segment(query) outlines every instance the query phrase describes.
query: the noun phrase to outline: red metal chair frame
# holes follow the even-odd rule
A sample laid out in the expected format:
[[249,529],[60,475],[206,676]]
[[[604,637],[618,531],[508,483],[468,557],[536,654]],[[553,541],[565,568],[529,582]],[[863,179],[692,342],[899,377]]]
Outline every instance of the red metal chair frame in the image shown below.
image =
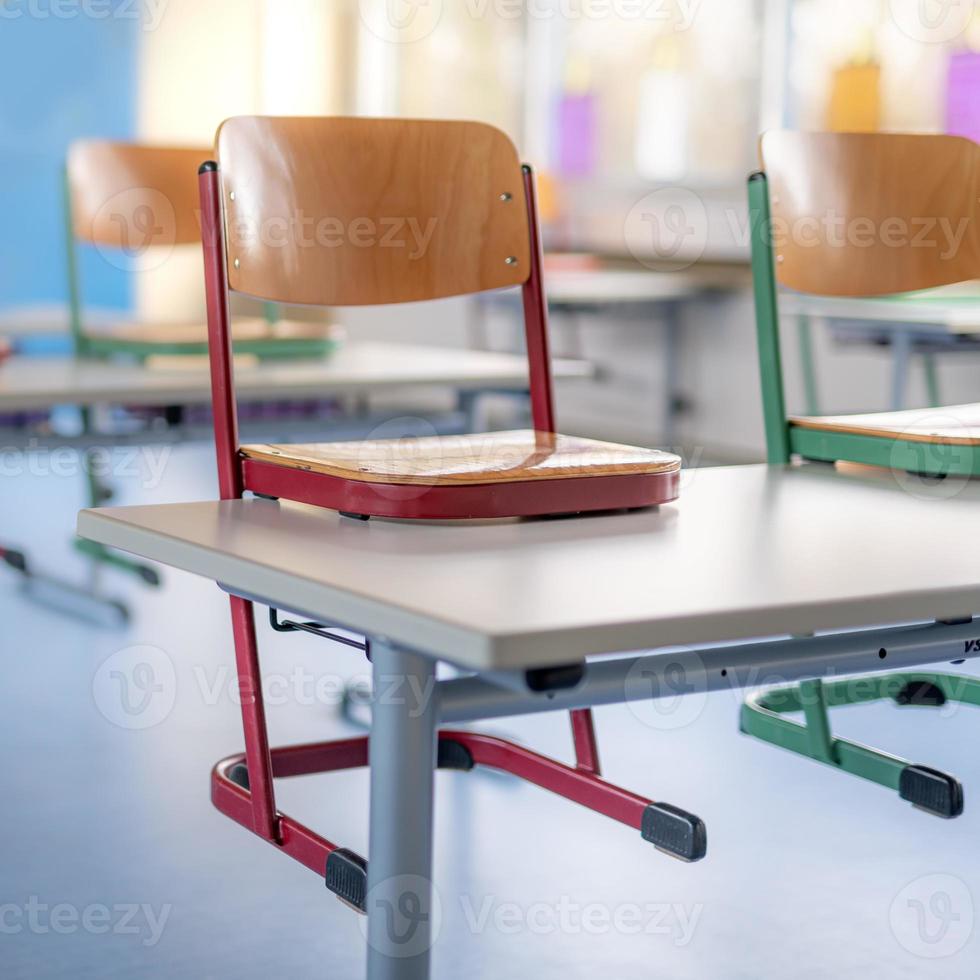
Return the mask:
[[[476,765],[509,773],[643,833],[645,816],[654,802],[611,784],[579,768],[574,768],[503,739],[470,731],[440,730],[439,735],[440,750],[448,746],[463,750],[465,762],[450,762],[440,768],[469,769]],[[270,752],[273,777],[284,778],[362,768],[369,764],[368,737],[361,737],[277,748]],[[212,802],[217,809],[237,822],[263,836],[255,827],[255,797],[236,775],[247,762],[246,752],[221,760],[212,770]],[[343,849],[286,814],[276,813],[276,844],[286,853],[311,870],[325,877],[330,855]]]
[[[245,755],[224,760],[214,768],[211,795],[216,808],[320,874],[326,874],[326,860],[338,847],[276,809],[273,778],[357,767],[367,765],[367,740],[363,738],[273,750],[269,748],[252,602],[234,595],[230,599],[245,739]],[[230,337],[229,291],[220,182],[217,164],[207,163],[200,169],[200,186],[214,421],[220,499],[239,499],[245,490],[282,496],[284,473],[288,481],[288,498],[323,505],[323,481],[336,480],[343,504],[337,508],[363,514],[355,496],[364,485],[241,458]],[[467,733],[442,733],[440,738],[460,743],[470,752],[474,763],[502,769],[638,829],[651,802],[603,781],[591,710],[570,711],[576,760],[574,769],[506,741]],[[531,241],[531,269],[523,291],[533,425],[536,431],[556,432],[547,325],[547,309],[542,280],[542,252],[532,168],[522,167]],[[561,513],[563,501],[587,489],[598,509],[649,505],[652,497],[664,501],[677,497],[677,473],[541,481],[551,489],[538,488],[531,513]],[[480,491],[486,499],[486,487],[429,488],[424,496],[410,495],[413,510],[397,502],[391,516],[433,518],[468,516],[472,512],[460,490]],[[248,789],[229,778],[229,772],[244,761],[248,773]],[[276,494],[264,480],[267,469],[277,469]],[[493,490],[520,493],[531,484],[510,484]],[[393,498],[376,494],[377,484],[369,486],[375,501]],[[504,504],[498,511],[515,513]],[[483,514],[495,513],[484,506]]]

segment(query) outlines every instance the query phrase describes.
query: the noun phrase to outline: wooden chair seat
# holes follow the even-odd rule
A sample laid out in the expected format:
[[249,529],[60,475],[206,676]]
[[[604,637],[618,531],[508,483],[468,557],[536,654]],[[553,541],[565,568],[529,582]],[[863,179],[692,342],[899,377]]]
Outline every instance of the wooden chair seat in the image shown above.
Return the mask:
[[[206,323],[153,324],[123,323],[109,326],[92,332],[90,336],[134,344],[172,345],[177,344],[208,344],[208,331]],[[253,342],[291,340],[329,340],[339,338],[339,329],[336,325],[283,320],[272,324],[261,318],[244,318],[232,320],[232,342]]]
[[934,408],[854,415],[811,417],[791,416],[789,420],[792,426],[832,433],[876,437],[884,439],[899,439],[910,442],[933,444],[980,446],[980,403],[967,404]]
[[289,445],[243,445],[241,453],[247,459],[358,482],[451,487],[625,475],[659,475],[679,472],[682,460],[670,453],[574,437],[525,430],[461,436],[442,436],[360,442]]

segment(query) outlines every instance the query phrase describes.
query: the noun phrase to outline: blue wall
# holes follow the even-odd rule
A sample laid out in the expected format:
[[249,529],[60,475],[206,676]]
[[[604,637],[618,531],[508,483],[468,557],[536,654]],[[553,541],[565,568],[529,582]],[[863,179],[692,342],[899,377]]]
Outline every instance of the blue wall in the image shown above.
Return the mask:
[[[0,76],[4,83],[0,103],[0,310],[11,305],[51,304],[66,300],[61,174],[67,146],[75,138],[90,136],[131,139],[135,131],[137,95],[137,63],[140,23],[130,17],[95,19],[80,14],[70,19],[28,16],[28,5],[14,2],[24,14],[16,19],[0,18]],[[123,309],[130,303],[130,284],[124,274],[100,260],[93,250],[83,248],[80,259],[85,304]]]

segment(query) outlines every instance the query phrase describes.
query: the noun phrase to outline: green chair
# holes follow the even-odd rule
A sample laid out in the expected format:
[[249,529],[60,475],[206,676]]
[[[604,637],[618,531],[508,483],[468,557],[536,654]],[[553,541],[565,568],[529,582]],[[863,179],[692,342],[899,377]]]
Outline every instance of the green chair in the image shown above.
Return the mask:
[[[777,131],[765,134],[761,141],[762,170],[749,179],[750,233],[763,407],[769,463],[788,464],[794,455],[809,460],[863,464],[937,477],[980,475],[980,403],[934,409],[823,417],[789,416],[785,408],[779,334],[778,287],[812,295],[861,297],[888,296],[980,278],[980,234],[974,219],[980,209],[980,145],[952,136],[877,134],[798,133]],[[887,699],[901,706],[933,708],[952,702],[980,705],[980,681],[954,675],[916,672],[826,682],[816,678],[749,697],[741,709],[740,728],[745,733],[899,792],[901,798],[932,814],[952,818],[963,812],[963,790],[955,777],[832,735],[827,709]],[[800,712],[802,722],[784,716]]]
[[[78,245],[96,246],[111,263],[135,272],[166,260],[168,250],[190,246],[199,249],[201,242],[197,180],[198,166],[212,155],[209,149],[155,146],[90,140],[75,142],[69,150],[66,169],[66,224],[70,325],[78,356],[119,356],[145,362],[148,358],[195,355],[207,357],[207,323],[119,323],[96,328],[86,325],[77,260]],[[339,330],[330,324],[281,320],[276,305],[266,304],[263,317],[239,318],[233,322],[234,353],[262,359],[283,358],[320,358],[328,355],[338,346]]]
[[780,351],[777,286],[811,295],[860,297],[891,296],[980,278],[980,239],[975,220],[980,209],[980,146],[964,138],[936,135],[772,132],[761,137],[762,170],[749,179],[750,232],[763,403],[769,462],[786,463],[794,453],[803,459],[860,463],[933,476],[980,475],[980,404],[841,416],[788,416],[785,408]]
[[[124,322],[96,326],[87,324],[77,260],[79,247],[96,247],[109,262],[134,274],[165,261],[172,249],[185,249],[195,255],[201,246],[197,168],[212,155],[211,149],[144,145],[98,140],[75,142],[69,149],[65,174],[65,215],[70,325],[76,356],[121,359],[142,364],[149,370],[158,365],[208,357],[207,323],[166,323]],[[232,333],[235,354],[259,360],[324,358],[339,345],[340,333],[332,324],[280,320],[278,306],[265,303],[264,316],[234,319]],[[75,547],[96,562],[135,575],[151,587],[160,583],[157,569],[96,543],[77,540]],[[88,506],[100,506],[111,498],[111,492],[86,466]],[[92,432],[91,413],[81,410],[83,431]],[[199,292],[204,295],[203,275]]]

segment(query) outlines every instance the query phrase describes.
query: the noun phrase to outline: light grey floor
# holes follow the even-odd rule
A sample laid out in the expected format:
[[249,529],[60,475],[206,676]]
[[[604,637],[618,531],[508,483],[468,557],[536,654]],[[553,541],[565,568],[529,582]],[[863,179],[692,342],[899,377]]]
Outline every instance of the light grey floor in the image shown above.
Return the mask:
[[[436,876],[442,914],[435,954],[435,976],[451,980],[501,977],[774,980],[841,977],[976,978],[980,959],[973,904],[980,901],[980,808],[972,806],[980,769],[974,750],[980,712],[912,713],[884,706],[837,715],[840,732],[959,774],[967,786],[967,815],[948,824],[913,810],[888,793],[738,735],[738,694],[731,691],[658,712],[600,709],[598,723],[607,775],[625,786],[698,812],[709,824],[709,858],[689,867],[655,852],[635,833],[520,783],[489,775],[438,774]],[[209,767],[241,745],[226,600],[210,583],[167,570],[165,588],[155,594],[110,574],[105,582],[135,602],[134,624],[123,632],[84,627],[23,602],[10,576],[0,572],[0,630],[5,682],[0,688],[5,830],[0,841],[0,975],[5,978],[220,977],[358,977],[363,969],[361,921],[326,892],[321,880],[214,812],[208,798]],[[262,626],[264,671],[275,677],[269,714],[275,743],[350,735],[336,711],[335,693],[344,679],[367,674],[359,654],[311,638],[274,636]],[[1,536],[35,543],[35,558],[67,576],[83,571],[66,544],[81,491],[76,478],[28,475],[0,481]],[[280,806],[355,850],[366,850],[366,773],[280,782]],[[174,451],[153,491],[127,477],[121,501],[206,498],[211,494],[212,463],[206,447]],[[557,716],[499,722],[493,726],[545,751],[569,757],[566,721]]]

